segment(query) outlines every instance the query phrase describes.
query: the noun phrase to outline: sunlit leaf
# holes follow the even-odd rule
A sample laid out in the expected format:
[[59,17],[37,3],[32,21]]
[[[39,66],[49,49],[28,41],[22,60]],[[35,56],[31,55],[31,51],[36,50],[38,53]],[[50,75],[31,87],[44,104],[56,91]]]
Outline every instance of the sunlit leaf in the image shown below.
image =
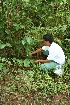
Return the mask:
[[70,41],[70,39],[66,39],[68,38],[64,39],[67,40],[69,43]]
[[26,43],[25,40],[22,40],[22,44],[24,45]]
[[0,44],[0,49],[2,49],[6,47],[6,44]]
[[69,61],[67,61],[70,66],[70,59],[67,60]]
[[10,34],[10,33],[9,29],[7,29],[4,31],[8,34]]
[[65,17],[67,18],[68,23],[70,23],[70,16]]
[[21,1],[29,2],[29,0],[23,0]]
[[32,41],[32,38],[31,37],[27,37],[27,39],[26,39],[28,44],[30,45]]
[[30,61],[27,57],[24,61],[24,67],[30,67]]
[[12,47],[10,43],[6,43],[6,46],[11,47]]

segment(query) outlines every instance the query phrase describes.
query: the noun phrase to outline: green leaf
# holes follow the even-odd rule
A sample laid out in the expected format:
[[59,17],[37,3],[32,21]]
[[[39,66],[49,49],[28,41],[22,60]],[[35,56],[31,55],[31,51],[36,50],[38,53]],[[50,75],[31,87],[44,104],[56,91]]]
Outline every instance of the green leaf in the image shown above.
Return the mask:
[[60,29],[64,32],[66,30],[67,26],[68,25],[62,25],[64,26]]
[[19,25],[16,23],[14,23],[13,26],[17,27]]
[[26,27],[24,25],[20,25],[21,30],[22,29]]
[[19,65],[22,66],[24,62],[22,61],[24,60],[17,59],[16,63],[17,61]]
[[34,63],[34,60],[32,59],[26,58],[24,61],[24,67],[29,67],[31,66],[29,65]]
[[9,29],[7,29],[4,31],[8,34],[10,34],[10,33]]
[[70,22],[70,16],[67,16],[67,20],[69,24]]
[[27,57],[24,61],[24,67],[30,67],[30,61]]
[[70,66],[70,59],[67,60],[69,61],[67,61]]
[[14,24],[13,25],[17,31],[20,29],[20,25],[16,23]]
[[2,12],[2,8],[0,6],[0,12]]
[[22,44],[25,45],[26,41],[24,40],[22,40]]
[[0,63],[0,69],[4,68],[3,67],[3,63]]
[[67,0],[63,0],[64,4],[68,3],[67,2]]
[[6,47],[6,44],[0,44],[0,49],[2,49]]
[[23,0],[21,1],[29,2],[29,0]]
[[70,0],[67,0],[67,1],[70,6]]
[[53,19],[53,17],[51,16],[47,17],[50,19]]
[[30,45],[32,41],[32,38],[31,37],[27,37],[27,39],[26,39],[28,44]]
[[1,58],[1,61],[4,62],[6,61],[6,58]]
[[12,47],[10,43],[6,43],[6,46],[11,47]]
[[66,39],[68,38],[64,39],[67,40],[69,43],[70,41],[70,39]]
[[2,49],[6,47],[6,46],[11,47],[10,43],[5,43],[7,44],[1,43],[0,44],[0,49]]

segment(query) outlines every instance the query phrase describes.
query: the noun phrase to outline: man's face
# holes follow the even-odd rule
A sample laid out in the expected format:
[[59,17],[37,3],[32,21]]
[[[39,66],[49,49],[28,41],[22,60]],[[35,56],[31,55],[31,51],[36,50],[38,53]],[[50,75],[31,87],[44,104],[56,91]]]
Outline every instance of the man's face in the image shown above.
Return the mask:
[[50,41],[44,41],[44,45],[48,46],[52,45],[48,42]]

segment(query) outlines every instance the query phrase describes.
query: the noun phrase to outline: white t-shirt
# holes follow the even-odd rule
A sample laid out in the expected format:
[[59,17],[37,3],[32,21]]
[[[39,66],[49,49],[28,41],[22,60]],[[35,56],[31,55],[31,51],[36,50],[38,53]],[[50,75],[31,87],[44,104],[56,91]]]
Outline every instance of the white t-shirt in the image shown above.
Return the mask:
[[50,47],[48,46],[43,46],[42,49],[46,51],[47,49],[49,52],[49,54],[47,58],[48,60],[52,60],[62,65],[63,63],[64,65],[65,60],[65,56],[63,51],[61,47],[57,44],[54,42],[53,41]]

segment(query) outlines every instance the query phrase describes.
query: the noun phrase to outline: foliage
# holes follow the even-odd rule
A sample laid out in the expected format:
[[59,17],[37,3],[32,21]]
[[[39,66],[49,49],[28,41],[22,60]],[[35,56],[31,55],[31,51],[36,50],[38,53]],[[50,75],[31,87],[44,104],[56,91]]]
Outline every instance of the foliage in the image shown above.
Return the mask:
[[9,47],[11,47],[10,43],[8,43],[4,44],[4,43],[0,41],[0,49],[2,49],[8,46]]
[[22,41],[23,46],[25,50],[25,52],[28,56],[31,51],[31,50],[35,50],[31,48],[34,47],[36,42],[38,41],[34,40],[34,38],[29,36],[30,37],[27,36],[26,35]]
[[[67,62],[65,66],[66,70],[63,76],[64,77],[57,77],[57,81],[53,81],[55,80],[47,74],[49,73],[46,71],[41,71],[39,67],[39,65],[37,65],[33,64],[30,69],[29,66],[27,67],[27,64],[25,65],[27,68],[26,69],[22,66],[20,65],[22,65],[21,60],[15,59],[14,57],[13,62],[8,60],[4,58],[2,58],[0,62],[5,63],[5,67],[4,65],[3,70],[1,72],[0,78],[2,82],[1,83],[2,87],[1,88],[1,96],[5,98],[2,98],[4,99],[9,95],[7,94],[15,95],[15,97],[18,93],[22,95],[20,96],[24,98],[21,100],[25,101],[23,100],[27,97],[33,97],[34,99],[32,99],[39,102],[39,98],[44,97],[45,98],[47,98],[48,97],[48,98],[47,102],[51,102],[52,101],[52,97],[50,101],[50,98],[48,96],[50,95],[58,95],[59,93],[64,94],[66,93],[67,95],[65,96],[69,97],[69,70],[67,68],[68,65]],[[4,69],[5,71],[4,73],[3,71]],[[2,100],[3,103],[4,100]],[[38,100],[35,99],[37,99],[38,97]],[[25,103],[27,102],[26,100]]]
[[[42,104],[42,98],[45,99],[43,98],[47,99],[46,102],[49,105],[53,100],[52,95],[53,97],[55,96],[56,97],[58,93],[65,95],[68,99],[69,97],[69,91],[70,85],[69,87],[70,67],[70,0],[23,0],[1,0],[0,3],[0,67],[1,91],[1,103],[6,102],[3,104],[8,104],[10,103],[6,103],[10,100],[10,97],[18,97],[18,100],[20,100],[19,95],[21,95],[22,101],[23,103],[24,101],[26,105],[27,104],[27,100],[31,98],[33,102],[35,100],[37,103],[37,105]],[[55,41],[61,45],[65,53],[66,57],[66,62],[64,66],[64,75],[61,77],[55,76],[57,77],[53,79],[48,73],[47,71],[41,71],[39,67],[39,64],[37,65],[34,64],[34,60],[33,58],[29,58],[27,55],[35,49],[41,47],[42,47],[43,43],[42,38],[45,33],[52,33],[53,37],[54,37]],[[62,104],[66,104],[63,99],[60,103]],[[30,104],[32,103],[31,101]],[[25,59],[24,57],[25,55]]]

